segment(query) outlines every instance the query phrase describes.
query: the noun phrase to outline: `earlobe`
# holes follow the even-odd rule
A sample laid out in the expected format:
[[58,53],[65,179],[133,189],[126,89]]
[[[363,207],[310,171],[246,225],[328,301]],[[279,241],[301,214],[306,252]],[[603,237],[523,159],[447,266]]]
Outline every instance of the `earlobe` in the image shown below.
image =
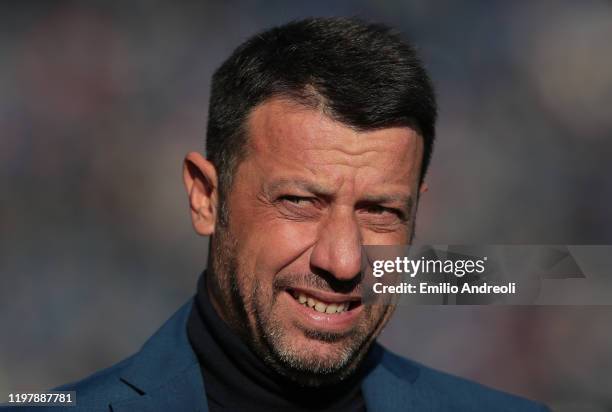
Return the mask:
[[218,182],[216,170],[213,164],[197,152],[192,152],[186,155],[183,166],[183,178],[188,197],[192,222],[194,229],[199,235],[206,236],[210,235],[214,232],[216,219],[218,200]]

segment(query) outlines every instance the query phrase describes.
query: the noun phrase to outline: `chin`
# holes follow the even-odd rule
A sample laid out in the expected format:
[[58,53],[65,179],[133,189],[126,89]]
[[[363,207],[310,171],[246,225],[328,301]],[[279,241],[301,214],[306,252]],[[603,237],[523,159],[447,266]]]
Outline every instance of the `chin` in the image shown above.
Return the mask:
[[272,299],[272,305],[259,294],[254,297],[249,329],[251,333],[249,340],[253,348],[266,363],[284,377],[303,386],[316,386],[332,385],[343,381],[355,371],[365,356],[379,329],[383,316],[377,322],[369,309],[359,302],[349,305],[344,305],[344,310],[333,313],[324,313],[299,301],[300,295],[283,290]]
[[314,330],[305,330],[299,327],[293,326],[280,333],[267,334],[268,339],[267,346],[269,351],[264,358],[276,371],[290,380],[304,386],[316,387],[336,384],[344,380],[354,372],[367,351],[368,347],[356,335],[340,336]]

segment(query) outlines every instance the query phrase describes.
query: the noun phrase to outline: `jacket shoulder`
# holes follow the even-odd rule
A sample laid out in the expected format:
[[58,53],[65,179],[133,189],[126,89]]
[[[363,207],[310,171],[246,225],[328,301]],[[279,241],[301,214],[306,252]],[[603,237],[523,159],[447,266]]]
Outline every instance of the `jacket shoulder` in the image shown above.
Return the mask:
[[411,380],[415,396],[419,398],[422,404],[432,405],[431,410],[440,411],[467,411],[482,412],[494,410],[498,411],[545,412],[549,410],[546,406],[540,403],[495,389],[486,386],[473,381],[427,367],[417,362],[407,359],[385,350],[383,361],[386,367],[398,377]]
[[[187,321],[194,300],[190,299],[152,335],[136,354],[108,368],[95,373],[84,379],[57,387],[53,390],[75,391],[76,406],[70,408],[74,412],[96,412],[144,410],[181,410],[190,409],[194,405],[201,405],[205,397],[202,378],[196,356],[193,352],[187,337],[186,328]],[[56,407],[43,408],[39,407],[27,408],[20,407],[20,411],[33,410],[39,412],[50,410],[54,411],[60,409]]]
[[120,379],[121,372],[130,365],[135,355],[133,355],[108,368],[99,371],[87,377],[77,381],[59,386],[52,390],[65,391],[76,391],[76,403],[77,407],[75,411],[109,411],[111,403],[122,400],[133,395],[138,392]]
[[[136,391],[121,381],[120,375],[124,368],[131,363],[132,356],[108,368],[99,371],[81,380],[55,387],[50,391],[74,391],[76,404],[75,407],[69,407],[70,410],[76,412],[109,412],[111,402],[120,401],[133,395]],[[50,406],[44,407],[39,406],[33,407],[15,407],[15,411],[26,412],[34,412],[57,411],[64,408]],[[0,410],[13,410],[12,406],[6,409],[0,406]]]

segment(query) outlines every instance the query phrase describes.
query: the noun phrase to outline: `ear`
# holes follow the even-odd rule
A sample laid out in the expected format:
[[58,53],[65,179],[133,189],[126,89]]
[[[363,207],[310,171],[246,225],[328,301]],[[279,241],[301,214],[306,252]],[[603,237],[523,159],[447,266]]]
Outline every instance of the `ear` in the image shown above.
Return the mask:
[[183,178],[188,197],[192,222],[194,229],[199,235],[206,236],[210,235],[214,232],[218,206],[218,179],[216,170],[212,163],[196,152],[191,152],[186,155],[183,166]]
[[419,189],[419,194],[423,194],[429,190],[429,188],[426,182],[422,182]]

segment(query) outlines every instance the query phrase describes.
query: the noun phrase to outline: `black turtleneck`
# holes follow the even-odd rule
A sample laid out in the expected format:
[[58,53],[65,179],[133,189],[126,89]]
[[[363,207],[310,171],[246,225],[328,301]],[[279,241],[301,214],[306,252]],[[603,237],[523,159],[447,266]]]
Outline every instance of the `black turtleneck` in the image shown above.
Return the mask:
[[301,411],[365,411],[365,406],[361,391],[361,381],[368,368],[364,364],[355,374],[339,384],[330,387],[318,388],[300,387],[278,374],[264,363],[218,315],[210,302],[206,286],[205,272],[198,281],[198,288],[193,307],[187,325],[188,338],[199,360],[204,381],[209,410],[213,412],[220,410],[241,411],[278,411],[282,410]]

